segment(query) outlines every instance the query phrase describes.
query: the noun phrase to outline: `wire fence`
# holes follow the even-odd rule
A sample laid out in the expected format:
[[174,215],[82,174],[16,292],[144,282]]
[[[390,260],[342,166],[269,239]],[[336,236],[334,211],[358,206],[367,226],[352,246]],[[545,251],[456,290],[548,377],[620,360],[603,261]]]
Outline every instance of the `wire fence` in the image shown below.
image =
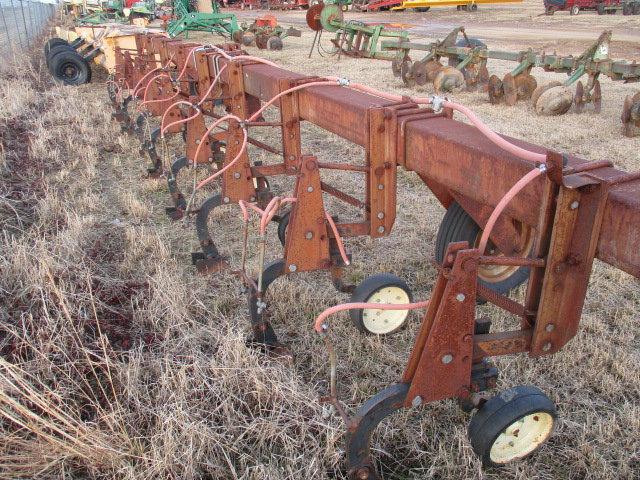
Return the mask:
[[57,5],[51,2],[24,0],[0,0],[0,60],[6,60],[32,46],[35,41],[56,12]]

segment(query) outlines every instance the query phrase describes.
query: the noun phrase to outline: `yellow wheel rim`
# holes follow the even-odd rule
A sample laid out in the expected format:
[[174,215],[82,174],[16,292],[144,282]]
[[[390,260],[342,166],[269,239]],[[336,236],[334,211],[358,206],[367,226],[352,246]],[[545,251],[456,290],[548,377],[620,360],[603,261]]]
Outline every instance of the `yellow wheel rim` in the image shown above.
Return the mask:
[[[364,327],[370,332],[376,334],[386,334],[394,331],[401,327],[405,322],[409,312],[408,310],[391,310],[369,309],[363,309],[362,319]],[[389,286],[376,291],[367,299],[367,303],[390,304],[406,304],[411,302],[408,293],[401,288],[393,286]]]
[[547,440],[552,431],[554,423],[554,418],[549,414],[545,412],[535,412],[519,419],[507,427],[497,438],[493,444],[490,451],[490,458],[493,463],[500,464],[504,464],[520,458],[524,457],[538,448]]
[[[480,265],[478,268],[478,274],[479,278],[487,283],[498,283],[507,279],[513,275],[521,266],[489,265]],[[534,241],[534,230],[530,227],[522,223],[518,222],[515,227],[519,233],[519,241],[513,256],[528,257],[532,249]],[[490,240],[487,245],[486,254],[491,256],[504,257],[503,253],[499,251]],[[482,233],[481,229],[476,238],[475,247],[478,246]]]

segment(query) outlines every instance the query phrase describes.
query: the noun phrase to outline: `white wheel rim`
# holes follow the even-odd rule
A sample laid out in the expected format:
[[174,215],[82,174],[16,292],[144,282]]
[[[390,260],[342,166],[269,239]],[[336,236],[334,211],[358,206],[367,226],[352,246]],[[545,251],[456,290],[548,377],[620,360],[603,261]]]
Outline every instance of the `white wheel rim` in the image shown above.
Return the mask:
[[497,438],[491,447],[490,458],[493,463],[502,464],[524,457],[538,448],[547,440],[551,433],[554,424],[554,420],[552,416],[545,412],[535,412],[519,419],[507,427]]
[[[402,326],[408,316],[409,310],[392,310],[370,309],[363,309],[362,318],[364,327],[370,332],[376,334],[385,334],[393,331]],[[367,299],[367,303],[390,304],[405,304],[410,303],[409,295],[406,291],[399,287],[393,286],[387,286],[376,291]]]

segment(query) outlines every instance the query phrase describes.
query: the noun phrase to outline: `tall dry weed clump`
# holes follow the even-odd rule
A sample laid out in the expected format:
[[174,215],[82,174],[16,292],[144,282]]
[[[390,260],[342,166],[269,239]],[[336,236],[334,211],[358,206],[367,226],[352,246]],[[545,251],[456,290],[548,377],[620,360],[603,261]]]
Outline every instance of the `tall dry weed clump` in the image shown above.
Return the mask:
[[102,86],[62,87],[51,85],[41,61],[25,59],[0,78],[0,142],[2,149],[0,192],[0,290],[0,478],[297,478],[317,476],[337,462],[326,446],[335,443],[338,429],[326,424],[312,388],[291,375],[290,368],[266,360],[246,347],[239,319],[227,313],[224,299],[217,300],[208,285],[182,269],[169,254],[167,238],[141,213],[138,166],[130,168],[137,153],[111,121]]

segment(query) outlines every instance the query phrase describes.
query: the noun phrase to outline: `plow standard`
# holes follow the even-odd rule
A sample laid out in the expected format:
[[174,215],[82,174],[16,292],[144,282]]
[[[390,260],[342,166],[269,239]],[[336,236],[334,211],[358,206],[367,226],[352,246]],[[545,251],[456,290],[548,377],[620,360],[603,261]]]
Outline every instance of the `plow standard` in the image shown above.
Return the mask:
[[[174,219],[193,215],[202,251],[192,256],[199,271],[207,274],[233,267],[247,290],[254,344],[279,354],[287,354],[269,320],[268,288],[279,276],[318,270],[328,270],[337,289],[352,292],[351,302],[322,312],[313,326],[326,343],[332,372],[328,400],[345,420],[347,469],[352,479],[378,479],[370,450],[371,434],[382,420],[398,410],[448,398],[457,399],[464,410],[476,410],[469,426],[470,443],[485,465],[501,465],[521,458],[538,449],[551,436],[556,418],[555,406],[543,392],[532,386],[514,387],[492,397],[498,374],[490,357],[524,353],[536,358],[558,352],[577,332],[594,257],[640,278],[640,174],[620,172],[607,161],[591,162],[491,132],[468,108],[438,96],[412,98],[381,92],[341,78],[304,76],[245,53],[235,43],[216,46],[173,40],[162,34],[135,34],[135,46],[116,47],[113,77],[108,83],[109,95],[124,129],[139,134],[152,161],[151,176],[166,174],[174,206],[168,211]],[[399,167],[416,173],[447,210],[438,233],[436,252],[439,273],[429,301],[414,302],[405,281],[389,274],[374,275],[356,286],[344,283],[343,270],[352,262],[343,239],[359,236],[382,237],[391,234],[396,214],[396,175]],[[371,398],[352,416],[339,400],[336,375],[337,355],[330,337],[329,319],[331,314],[347,309],[359,331],[387,335],[404,326],[409,309],[426,309],[404,372],[398,381]],[[307,122],[364,148],[364,161],[325,162],[301,148],[301,122]],[[241,265],[229,265],[218,249],[209,226],[212,210],[235,204],[245,223],[235,247],[242,252]],[[512,329],[493,332],[490,319],[477,317],[477,300],[487,301],[512,315]],[[327,183],[322,172],[339,170],[364,186],[364,198],[357,198]],[[246,271],[251,216],[259,218],[258,273]],[[357,209],[359,217],[348,220],[337,219],[324,207],[327,194]],[[210,170],[186,195],[178,189],[177,177],[195,166]],[[269,224],[276,220],[283,248],[270,263],[265,241]],[[268,145],[253,137],[256,128],[279,131],[280,146]],[[272,192],[269,181],[275,177],[290,177],[295,183],[294,191]],[[168,136],[183,134],[184,150],[170,163]],[[269,154],[274,162],[261,162],[250,159],[247,145]],[[509,298],[508,291],[527,281],[523,302]],[[199,205],[195,200],[195,191],[215,185],[213,193]],[[467,117],[471,125],[454,119],[454,111]],[[265,120],[266,113],[277,114],[277,120]]]

